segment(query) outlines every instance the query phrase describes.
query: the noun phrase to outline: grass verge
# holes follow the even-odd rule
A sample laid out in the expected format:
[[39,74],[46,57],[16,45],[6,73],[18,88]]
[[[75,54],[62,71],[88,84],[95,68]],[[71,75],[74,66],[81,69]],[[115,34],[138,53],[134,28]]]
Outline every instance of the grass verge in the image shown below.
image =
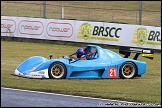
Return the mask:
[[[53,58],[64,56],[62,55],[67,55],[71,54],[76,51],[76,49],[81,46],[62,45],[43,43],[22,42],[4,41],[1,40],[1,87],[7,87],[25,89],[32,90],[45,91],[50,92],[67,94],[76,95],[96,97],[114,99],[118,99],[130,101],[141,102],[152,102],[161,103],[161,53],[155,53],[154,58],[154,60],[150,60],[146,58],[139,57],[139,59],[147,62],[147,71],[142,77],[133,79],[78,79],[64,79],[60,80],[48,79],[43,80],[39,79],[31,79],[13,76],[11,75],[19,64],[23,61],[29,57],[36,55],[40,55],[49,58],[49,54],[53,54]],[[108,48],[113,51],[118,52],[118,49],[112,47]],[[134,56],[132,55],[131,54],[130,58]]]

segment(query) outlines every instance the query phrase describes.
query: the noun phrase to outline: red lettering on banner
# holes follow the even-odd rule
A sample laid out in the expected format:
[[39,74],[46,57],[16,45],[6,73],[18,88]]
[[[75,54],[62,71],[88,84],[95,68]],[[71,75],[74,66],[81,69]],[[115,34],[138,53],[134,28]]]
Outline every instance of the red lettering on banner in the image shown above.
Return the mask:
[[52,31],[61,32],[68,32],[69,29],[70,31],[70,28],[53,28]]
[[29,26],[25,25],[24,29],[33,30],[39,30],[40,26]]
[[1,24],[1,28],[12,28],[10,27],[14,25],[10,24]]
[[48,35],[52,37],[59,37],[68,38],[72,36],[73,32],[73,28],[72,24],[68,23],[54,22],[49,22],[47,25],[46,30]]
[[38,36],[42,35],[44,28],[44,27],[42,22],[38,20],[38,21],[25,20],[21,20],[23,21],[20,21],[18,28],[19,28],[18,31],[19,29],[19,33],[27,35]]
[[16,22],[14,20],[10,19],[1,19],[1,33],[10,34],[10,33],[14,33],[16,29]]

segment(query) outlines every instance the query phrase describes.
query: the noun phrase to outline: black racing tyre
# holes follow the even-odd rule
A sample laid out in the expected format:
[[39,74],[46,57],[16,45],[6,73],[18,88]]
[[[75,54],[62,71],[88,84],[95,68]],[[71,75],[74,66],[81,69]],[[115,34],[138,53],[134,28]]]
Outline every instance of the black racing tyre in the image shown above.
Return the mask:
[[54,63],[50,66],[48,71],[49,77],[49,78],[54,79],[62,79],[66,78],[67,73],[67,69],[66,69],[65,65],[59,62],[56,62]]
[[125,62],[125,64],[124,62],[120,68],[120,78],[127,79],[134,78],[137,74],[137,67],[134,63],[130,62]]

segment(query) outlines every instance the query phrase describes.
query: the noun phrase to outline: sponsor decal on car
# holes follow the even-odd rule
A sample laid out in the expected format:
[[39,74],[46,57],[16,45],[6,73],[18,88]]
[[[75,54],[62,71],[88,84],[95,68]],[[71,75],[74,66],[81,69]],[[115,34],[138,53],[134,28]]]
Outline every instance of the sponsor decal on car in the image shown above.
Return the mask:
[[38,76],[43,77],[44,75],[35,74],[31,74],[31,76]]
[[43,71],[41,71],[37,73],[41,74],[44,74],[46,72]]
[[31,72],[35,70],[38,66],[35,66],[28,71]]

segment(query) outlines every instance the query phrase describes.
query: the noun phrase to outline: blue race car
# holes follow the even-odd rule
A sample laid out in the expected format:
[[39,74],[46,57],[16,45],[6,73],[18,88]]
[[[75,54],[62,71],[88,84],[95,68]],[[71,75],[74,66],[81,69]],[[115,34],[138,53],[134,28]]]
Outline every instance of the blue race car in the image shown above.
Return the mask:
[[[125,57],[123,57],[116,53],[110,50],[99,47],[101,46],[93,45],[87,45],[85,49],[80,48],[73,54],[66,56],[61,56],[63,57],[53,59],[51,54],[49,59],[45,58],[41,56],[34,56],[27,59],[20,64],[15,70],[14,75],[23,77],[34,78],[49,78],[54,79],[75,78],[122,78],[127,79],[137,77],[139,77],[146,72],[146,62],[137,60],[138,57],[141,53],[143,57],[147,57],[148,58],[153,59],[153,55],[154,51],[149,49],[141,49],[125,47],[120,47],[118,52],[125,55]],[[136,54],[133,59],[132,59],[127,58],[129,57],[131,52],[137,53]]]

